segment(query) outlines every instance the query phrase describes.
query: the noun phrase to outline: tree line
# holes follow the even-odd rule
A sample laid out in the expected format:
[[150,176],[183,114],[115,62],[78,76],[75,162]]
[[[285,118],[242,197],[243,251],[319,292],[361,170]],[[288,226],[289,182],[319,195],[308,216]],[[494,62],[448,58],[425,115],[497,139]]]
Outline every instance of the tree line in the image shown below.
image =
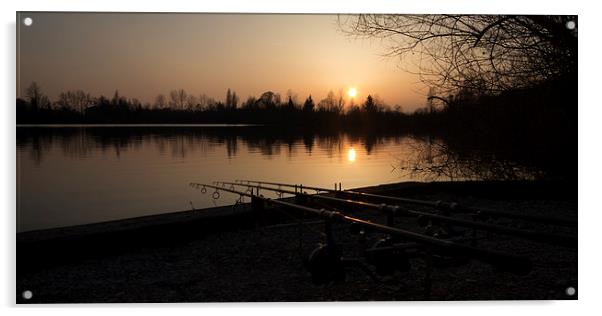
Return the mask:
[[484,160],[478,163],[498,168],[497,161],[514,161],[537,170],[545,170],[547,175],[572,178],[577,174],[575,158],[577,131],[577,82],[569,79],[547,80],[530,88],[514,89],[494,94],[466,87],[444,97],[439,97],[431,90],[425,106],[412,113],[407,113],[388,107],[377,97],[368,96],[363,103],[347,104],[332,91],[317,103],[309,96],[299,103],[299,97],[290,91],[284,96],[268,91],[257,97],[251,96],[241,103],[235,91],[226,92],[225,103],[200,95],[194,103],[184,90],[174,90],[168,97],[159,95],[154,105],[144,104],[136,99],[130,99],[115,92],[112,98],[101,97],[95,98],[82,91],[68,91],[60,94],[58,99],[51,102],[35,82],[28,88],[24,99],[17,99],[17,124],[24,124],[216,124],[261,124],[277,126],[276,133],[307,135],[318,132],[335,135],[343,131],[360,135],[369,139],[384,135],[405,134],[445,143],[447,151],[464,154],[457,159],[476,165],[472,157],[491,157],[491,161]]
[[331,90],[322,100],[315,102],[311,94],[300,103],[298,95],[289,89],[284,96],[269,90],[258,96],[250,96],[243,102],[234,90],[227,89],[225,100],[217,100],[204,94],[197,95],[191,94],[183,89],[172,90],[168,95],[158,94],[153,102],[143,102],[136,98],[129,98],[116,91],[111,98],[103,96],[95,97],[81,90],[77,90],[61,92],[56,100],[51,100],[42,90],[39,84],[32,82],[25,91],[24,98],[17,98],[17,124],[65,123],[243,123],[266,124],[298,124],[311,125],[328,123],[337,126],[356,124],[373,125],[368,121],[391,121],[405,115],[398,106],[392,109],[377,96],[368,95],[364,102],[357,104],[346,99],[342,90],[336,93]]

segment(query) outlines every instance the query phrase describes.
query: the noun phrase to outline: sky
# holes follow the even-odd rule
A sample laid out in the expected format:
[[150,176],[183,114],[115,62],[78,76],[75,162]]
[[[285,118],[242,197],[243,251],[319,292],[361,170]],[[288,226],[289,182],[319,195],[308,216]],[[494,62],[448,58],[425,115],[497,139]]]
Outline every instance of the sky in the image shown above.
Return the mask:
[[357,88],[356,104],[363,102],[368,94],[377,95],[388,105],[400,105],[404,111],[411,111],[425,104],[424,92],[417,77],[404,71],[399,59],[384,57],[386,46],[380,40],[358,39],[343,34],[337,27],[337,15],[233,14],[149,14],[87,13],[21,13],[20,20],[29,16],[33,22],[30,26],[18,25],[18,47],[18,96],[23,96],[25,88],[35,80],[52,100],[62,91],[81,89],[95,96],[104,95],[110,97],[117,89],[121,95],[152,103],[158,94],[169,95],[169,91],[181,88],[194,95],[205,94],[218,100],[224,100],[228,88],[236,91],[242,102],[249,96],[258,96],[267,91],[273,91],[284,96],[290,88],[301,102],[310,94],[317,101],[326,96],[329,90],[346,92],[351,88]]

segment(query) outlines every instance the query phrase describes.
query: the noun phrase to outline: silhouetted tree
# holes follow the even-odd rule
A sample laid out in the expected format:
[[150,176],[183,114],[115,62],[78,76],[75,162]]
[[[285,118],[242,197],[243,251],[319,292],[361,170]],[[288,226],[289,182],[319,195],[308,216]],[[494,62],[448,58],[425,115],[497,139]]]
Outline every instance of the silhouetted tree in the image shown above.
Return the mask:
[[377,112],[377,108],[378,109],[373,97],[370,95],[368,95],[366,100],[364,104],[363,105],[363,110],[369,113],[372,113]]
[[221,102],[218,102],[214,104],[214,108],[216,111],[220,111],[221,112],[225,110],[226,108],[224,103],[220,101]]
[[286,93],[286,96],[288,100],[292,101],[292,102],[295,108],[296,107],[298,103],[298,96],[292,89],[288,89]]
[[26,97],[29,102],[29,103],[34,110],[36,110],[42,107],[44,107],[48,106],[49,102],[47,97],[43,94],[40,86],[34,80],[26,90]]
[[184,107],[186,103],[188,95],[183,89],[180,89],[176,90],[172,90],[170,93],[170,106],[175,109],[184,109]]
[[313,100],[310,94],[307,99],[305,101],[303,107],[303,111],[306,112],[313,112],[315,107],[314,101]]
[[[428,86],[437,87],[440,94],[454,93],[461,88],[477,89],[486,93],[496,93],[518,88],[532,87],[542,82],[559,78],[574,78],[577,70],[577,16],[554,16],[532,15],[519,16],[503,15],[362,15],[340,16],[339,25],[343,31],[353,36],[385,39],[390,43],[387,54],[391,56],[406,57],[417,62],[416,67],[423,80]],[[568,29],[567,24],[570,20],[575,23],[575,29]]]
[[141,101],[140,100],[136,98],[132,98],[129,103],[129,108],[137,111],[141,110],[143,106]]
[[118,90],[115,90],[114,96],[113,97],[111,101],[111,105],[116,106],[118,106],[120,102],[120,98]]
[[232,94],[230,89],[228,87],[227,91],[225,105],[226,108],[230,109],[232,106]]
[[257,109],[257,99],[253,96],[249,96],[246,101],[242,104],[242,108],[248,110],[252,110]]
[[101,95],[98,99],[96,103],[97,106],[104,107],[108,107],[110,104],[110,102],[105,96]]
[[342,113],[344,109],[345,104],[344,93],[342,89],[339,89],[336,102],[335,109],[337,113]]
[[327,94],[326,98],[322,99],[318,104],[318,108],[320,111],[327,112],[337,112],[337,100],[333,91],[331,89]]
[[280,95],[271,91],[268,91],[263,93],[257,101],[258,107],[261,109],[272,109],[276,107],[276,106],[280,104]]
[[60,107],[66,108],[73,109],[81,113],[84,113],[88,106],[93,105],[93,98],[87,93],[81,90],[62,92],[59,94],[59,98],[57,102]]
[[191,111],[196,109],[199,103],[198,98],[195,96],[191,94],[192,95],[188,95],[186,101],[186,109]]
[[198,110],[202,110],[211,106],[215,103],[215,100],[205,94],[200,94],[198,102],[199,102],[198,106]]
[[165,95],[161,94],[160,94],[155,98],[155,102],[154,104],[155,108],[162,109],[164,109],[167,105],[167,103]]
[[231,107],[232,109],[236,109],[238,106],[239,98],[236,93],[236,92],[233,91],[232,93],[231,100]]

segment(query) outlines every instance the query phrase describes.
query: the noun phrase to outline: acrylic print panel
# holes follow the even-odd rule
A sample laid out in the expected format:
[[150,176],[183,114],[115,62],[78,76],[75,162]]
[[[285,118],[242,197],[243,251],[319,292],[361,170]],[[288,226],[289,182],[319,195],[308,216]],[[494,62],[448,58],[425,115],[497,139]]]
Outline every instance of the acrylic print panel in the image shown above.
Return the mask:
[[175,14],[19,12],[17,16],[17,303],[172,302],[487,300],[577,299],[577,37],[577,16],[423,15]]

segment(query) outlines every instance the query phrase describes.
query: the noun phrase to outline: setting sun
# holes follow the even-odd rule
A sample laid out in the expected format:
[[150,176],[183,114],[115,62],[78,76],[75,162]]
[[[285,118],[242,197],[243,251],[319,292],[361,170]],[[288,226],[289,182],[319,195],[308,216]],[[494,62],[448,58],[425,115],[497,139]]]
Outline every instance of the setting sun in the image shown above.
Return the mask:
[[353,98],[356,97],[357,93],[357,89],[355,88],[349,88],[348,93],[349,97]]

